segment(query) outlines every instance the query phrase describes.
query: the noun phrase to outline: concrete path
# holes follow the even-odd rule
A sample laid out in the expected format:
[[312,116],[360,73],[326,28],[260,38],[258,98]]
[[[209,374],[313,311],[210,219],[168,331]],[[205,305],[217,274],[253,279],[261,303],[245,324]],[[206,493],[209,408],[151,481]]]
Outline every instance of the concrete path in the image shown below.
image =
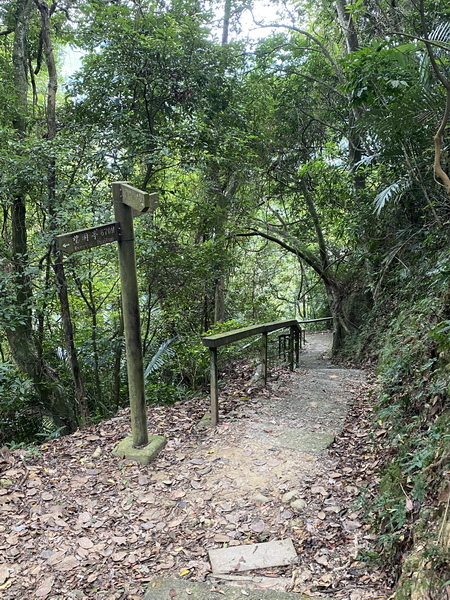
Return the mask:
[[[301,357],[299,370],[290,381],[270,384],[276,396],[269,400],[265,399],[242,403],[236,414],[227,416],[230,420],[224,420],[218,428],[217,445],[214,452],[215,464],[220,463],[222,480],[229,483],[224,488],[240,495],[247,493],[273,494],[280,490],[281,482],[289,482],[289,487],[293,488],[306,477],[315,477],[318,459],[342,429],[346,414],[352,386],[364,381],[364,371],[334,368],[328,357],[332,340],[331,333],[309,335],[305,350]],[[218,472],[214,469],[209,475],[211,480],[217,479]]]
[[[330,362],[331,334],[309,334],[298,370],[290,380],[270,383],[272,394],[269,400],[262,393],[260,399],[241,401],[235,413],[227,415],[213,433],[206,436],[205,446],[212,448],[206,455],[207,468],[202,478],[203,488],[214,491],[209,506],[220,506],[227,511],[234,507],[247,507],[253,519],[248,526],[250,532],[271,522],[270,537],[274,535],[273,522],[279,522],[280,537],[289,537],[298,525],[305,502],[297,497],[295,490],[307,482],[311,485],[327,476],[327,448],[342,430],[353,387],[364,381],[364,372],[357,370],[335,368]],[[159,600],[165,598],[207,600],[217,597],[232,598],[246,597],[252,600],[280,600],[304,597],[296,593],[281,591],[253,591],[248,587],[231,587],[216,578],[205,583],[159,579],[152,581],[144,600]],[[229,534],[234,525],[232,518],[223,532]],[[199,455],[205,459],[205,450],[199,449]],[[285,589],[290,590],[289,572]],[[194,451],[192,463],[197,459]]]
[[240,599],[255,600],[306,600],[306,597],[295,593],[287,593],[264,590],[252,590],[247,588],[226,586],[222,584],[210,583],[197,583],[181,580],[157,578],[150,584],[149,589],[143,600],[207,600],[219,599],[234,600]]

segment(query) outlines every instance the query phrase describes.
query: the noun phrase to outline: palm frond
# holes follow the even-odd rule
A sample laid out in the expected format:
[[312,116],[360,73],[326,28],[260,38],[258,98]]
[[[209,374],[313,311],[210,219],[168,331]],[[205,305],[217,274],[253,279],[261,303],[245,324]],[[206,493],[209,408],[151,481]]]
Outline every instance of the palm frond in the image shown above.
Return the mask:
[[450,22],[446,22],[444,23],[440,23],[434,30],[429,33],[428,38],[433,41],[441,42],[445,44],[450,44]]
[[161,344],[156,352],[151,359],[144,372],[144,378],[147,378],[148,376],[164,366],[166,359],[174,355],[173,349],[170,347],[173,342],[177,340],[180,336],[178,335],[174,337],[165,341]]
[[380,156],[379,153],[375,153],[375,154],[364,156],[356,163],[353,165],[352,169],[355,170],[362,166],[366,166],[371,164],[374,161]]
[[395,182],[390,185],[379,193],[377,195],[374,200],[374,213],[378,216],[387,203],[393,200],[398,201],[401,197],[405,191],[411,188],[412,183],[409,175],[405,175]]

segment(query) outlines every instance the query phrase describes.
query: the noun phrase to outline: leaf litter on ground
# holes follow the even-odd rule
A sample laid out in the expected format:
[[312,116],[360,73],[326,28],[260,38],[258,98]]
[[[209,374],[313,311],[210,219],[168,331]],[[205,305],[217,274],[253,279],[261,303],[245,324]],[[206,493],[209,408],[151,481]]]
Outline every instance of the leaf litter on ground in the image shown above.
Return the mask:
[[[308,475],[299,481],[295,472],[281,471],[276,485],[254,489],[248,482],[234,479],[227,470],[231,460],[221,450],[242,443],[235,426],[259,412],[268,399],[280,400],[294,378],[302,377],[302,372],[291,373],[279,367],[266,389],[251,384],[252,369],[245,365],[232,372],[221,391],[221,423],[216,429],[196,430],[196,425],[209,407],[206,396],[168,406],[149,406],[149,432],[166,436],[169,443],[157,459],[147,467],[111,456],[111,450],[129,431],[129,409],[122,410],[116,417],[41,446],[37,454],[1,449],[0,458],[0,588],[3,600],[33,597],[50,600],[94,598],[113,600],[141,600],[147,583],[157,574],[202,581],[211,573],[206,551],[214,548],[292,538],[299,557],[298,564],[255,572],[258,576],[291,578],[291,590],[313,597],[354,598],[387,598],[389,594],[385,576],[359,558],[361,550],[369,549],[373,537],[354,504],[361,489],[374,485],[377,460],[369,444],[369,407],[366,385],[350,391],[353,401],[345,428],[326,456],[310,465]],[[255,474],[262,481],[268,470],[283,467],[283,453],[272,447],[271,458],[253,457]],[[283,495],[295,489],[291,505],[283,501]]]

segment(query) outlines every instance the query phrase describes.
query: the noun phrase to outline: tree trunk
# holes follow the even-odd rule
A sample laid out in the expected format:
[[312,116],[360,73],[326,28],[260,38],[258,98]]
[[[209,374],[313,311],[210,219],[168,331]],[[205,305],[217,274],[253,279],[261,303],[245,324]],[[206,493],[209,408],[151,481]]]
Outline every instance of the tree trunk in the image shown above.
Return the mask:
[[119,314],[119,323],[118,330],[116,334],[116,345],[114,357],[113,378],[113,399],[115,408],[118,409],[120,405],[121,377],[121,371],[123,351],[124,325],[120,299],[118,308]]
[[229,35],[229,28],[231,12],[231,0],[225,0],[224,15],[222,31],[222,45],[224,45],[228,43]]
[[[75,430],[77,424],[76,417],[61,387],[56,373],[44,361],[38,350],[33,333],[32,308],[33,297],[31,283],[27,274],[28,262],[28,247],[26,223],[26,190],[20,187],[14,192],[11,214],[12,249],[16,288],[15,301],[17,312],[20,316],[11,328],[5,325],[5,329],[12,356],[19,368],[32,380],[39,399],[39,404],[53,419],[56,426],[68,433]],[[33,5],[32,0],[18,0],[17,5],[12,58],[14,77],[15,105],[16,113],[12,122],[19,139],[26,136],[27,122],[28,88],[27,31]]]
[[216,323],[225,321],[225,276],[222,272],[216,281],[215,290],[214,318],[214,322]]
[[336,7],[338,16],[338,20],[341,28],[345,36],[346,44],[347,48],[347,52],[350,53],[358,49],[359,45],[357,33],[354,24],[353,18],[351,13],[348,9],[344,0],[336,0]]
[[[81,425],[88,420],[88,407],[81,372],[74,341],[73,326],[70,314],[69,300],[63,262],[61,253],[54,248],[54,269],[58,290],[65,343],[69,358],[69,362],[74,386],[77,409]],[[57,131],[56,112],[56,97],[58,86],[56,64],[53,51],[50,26],[50,9],[45,1],[34,0],[41,16],[41,32],[48,75],[47,102],[47,136],[49,140],[54,140]],[[56,205],[56,162],[53,157],[49,162],[47,179],[49,212],[51,217],[50,224],[50,230],[55,232],[55,223],[57,214]]]

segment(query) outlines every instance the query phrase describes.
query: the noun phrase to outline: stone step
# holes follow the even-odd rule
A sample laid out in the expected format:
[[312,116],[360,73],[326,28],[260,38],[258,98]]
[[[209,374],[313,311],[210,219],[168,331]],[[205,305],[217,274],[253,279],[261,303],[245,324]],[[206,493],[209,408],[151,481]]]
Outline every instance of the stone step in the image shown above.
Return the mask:
[[276,600],[307,600],[307,597],[296,593],[282,592],[270,590],[261,590],[208,582],[203,583],[199,582],[192,582],[180,579],[174,579],[156,578],[149,583],[148,590],[142,600],[213,600],[217,599],[232,600]]

